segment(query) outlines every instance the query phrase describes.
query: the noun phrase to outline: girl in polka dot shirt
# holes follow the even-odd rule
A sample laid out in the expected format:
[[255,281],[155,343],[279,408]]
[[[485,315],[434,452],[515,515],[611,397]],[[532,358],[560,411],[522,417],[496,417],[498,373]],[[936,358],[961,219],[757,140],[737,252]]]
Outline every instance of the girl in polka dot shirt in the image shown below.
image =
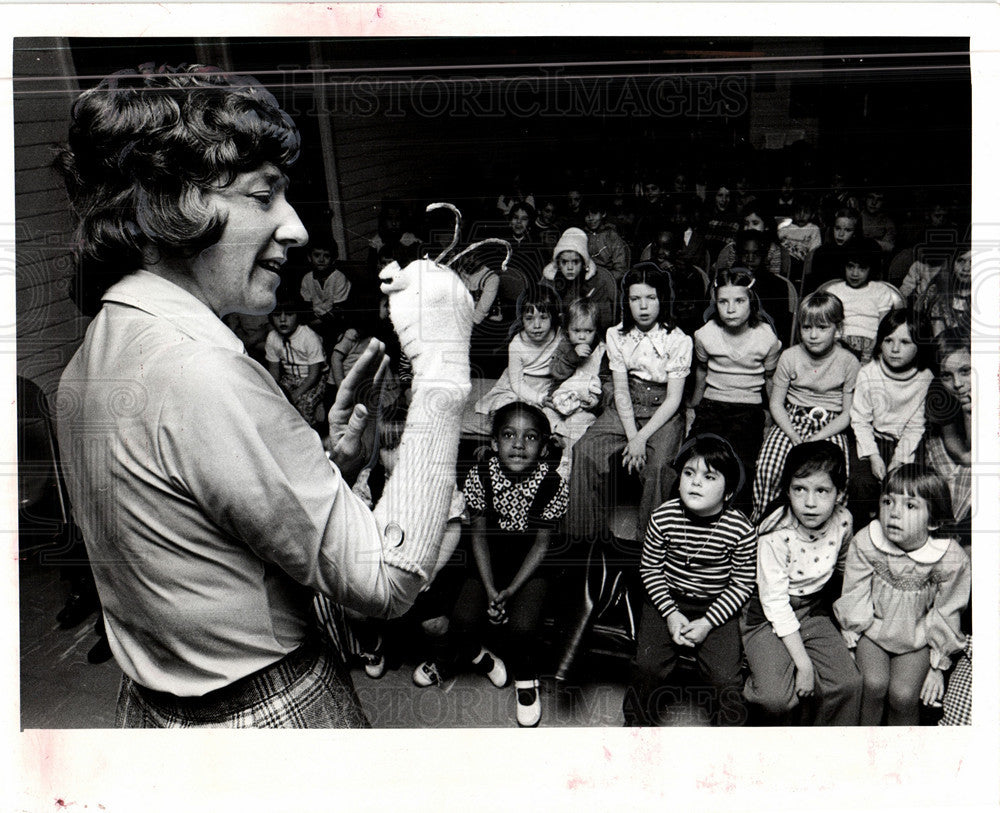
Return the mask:
[[780,487],[785,504],[764,519],[759,528],[757,575],[758,590],[746,606],[741,622],[741,635],[751,673],[745,688],[745,696],[776,721],[787,724],[788,711],[809,700],[810,722],[819,725],[858,725],[863,680],[843,638],[830,617],[830,588],[838,590],[846,556],[852,534],[852,517],[840,502],[847,484],[843,450],[827,440],[798,444],[788,453]]

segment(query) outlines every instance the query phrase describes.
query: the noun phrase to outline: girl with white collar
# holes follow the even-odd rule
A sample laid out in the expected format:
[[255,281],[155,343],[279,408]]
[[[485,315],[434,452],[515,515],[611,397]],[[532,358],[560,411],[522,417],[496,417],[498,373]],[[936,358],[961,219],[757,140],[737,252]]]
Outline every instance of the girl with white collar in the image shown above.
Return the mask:
[[947,485],[940,476],[912,463],[891,471],[883,486],[878,518],[854,537],[849,548],[842,594],[833,609],[849,647],[856,648],[856,659],[863,678],[861,725],[880,725],[888,698],[888,725],[915,725],[919,719],[919,703],[938,704],[944,695],[944,673],[951,665],[951,657],[962,649],[964,642],[958,618],[970,599],[971,571],[969,558],[955,540],[934,536],[935,531],[951,520],[951,501]]

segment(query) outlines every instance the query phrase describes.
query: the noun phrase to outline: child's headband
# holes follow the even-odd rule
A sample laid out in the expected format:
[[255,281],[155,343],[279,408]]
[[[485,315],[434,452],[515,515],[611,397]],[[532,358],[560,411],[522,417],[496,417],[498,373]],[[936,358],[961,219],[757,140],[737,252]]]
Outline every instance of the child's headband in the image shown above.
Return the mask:
[[[743,269],[751,278],[750,282],[745,286],[748,290],[753,288],[756,282],[756,277],[747,269]],[[719,276],[717,275],[714,281],[714,288],[719,288],[724,284],[728,285],[733,283],[722,283]]]

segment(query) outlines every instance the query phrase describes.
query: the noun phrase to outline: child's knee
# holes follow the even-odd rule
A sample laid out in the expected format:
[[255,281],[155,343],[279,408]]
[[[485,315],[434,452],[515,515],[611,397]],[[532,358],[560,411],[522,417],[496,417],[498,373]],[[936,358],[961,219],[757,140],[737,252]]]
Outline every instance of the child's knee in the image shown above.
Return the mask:
[[888,692],[889,686],[888,676],[881,674],[862,674],[862,687],[865,694],[870,696],[879,697],[885,697]]
[[891,682],[888,688],[888,700],[890,708],[894,710],[907,710],[915,708],[918,703],[920,686],[901,682]]
[[432,617],[421,622],[421,627],[426,634],[432,637],[442,637],[447,633],[449,626],[448,618],[444,616]]

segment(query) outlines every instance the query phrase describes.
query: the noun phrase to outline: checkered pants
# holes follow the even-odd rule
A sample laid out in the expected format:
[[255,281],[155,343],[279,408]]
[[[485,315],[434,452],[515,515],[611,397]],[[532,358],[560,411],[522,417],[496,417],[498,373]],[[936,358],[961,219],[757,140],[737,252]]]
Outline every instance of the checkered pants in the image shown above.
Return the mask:
[[[767,435],[758,455],[753,486],[753,512],[752,521],[756,524],[762,519],[769,504],[779,496],[781,476],[786,458],[793,445],[791,440],[780,427],[774,424]],[[827,411],[820,412],[786,402],[785,407],[793,426],[799,435],[805,440],[832,421],[839,413]],[[840,433],[829,439],[842,450],[845,460],[845,468],[849,470],[849,455],[846,434]]]
[[963,652],[959,656],[956,664],[948,680],[947,688],[943,701],[944,714],[938,724],[942,726],[963,725],[971,725],[972,703],[972,636],[968,635]]

